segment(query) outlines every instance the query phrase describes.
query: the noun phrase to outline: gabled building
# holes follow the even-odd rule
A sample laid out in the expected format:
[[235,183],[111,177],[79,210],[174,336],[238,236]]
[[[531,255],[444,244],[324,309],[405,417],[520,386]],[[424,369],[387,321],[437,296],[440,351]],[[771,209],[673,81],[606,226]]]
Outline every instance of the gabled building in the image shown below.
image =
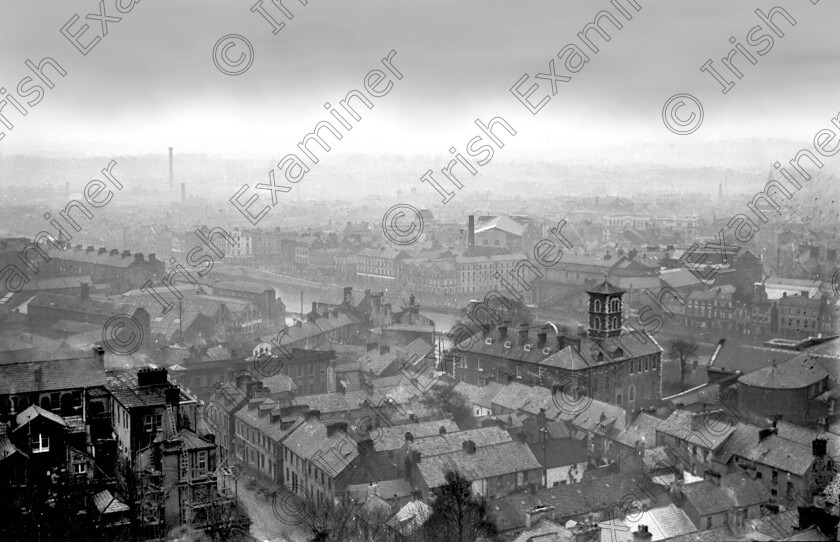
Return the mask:
[[[633,411],[657,405],[661,396],[660,362],[662,349],[648,332],[627,332],[622,329],[623,313],[622,297],[625,292],[606,281],[589,291],[589,331],[573,335],[550,324],[539,326],[520,325],[515,336],[509,335],[507,322],[484,335],[471,337],[469,346],[464,348],[467,338],[463,337],[460,350],[449,352],[453,360],[447,370],[454,379],[482,387],[492,380],[505,384],[512,380],[528,385],[552,388],[556,385],[569,395],[580,394]],[[586,389],[574,389],[585,382]],[[536,338],[532,334],[533,327],[537,327]],[[487,316],[476,314],[477,319]]]
[[733,527],[743,525],[749,520],[756,519],[764,514],[764,506],[770,503],[770,493],[762,484],[745,474],[739,474],[723,476],[710,471],[706,480],[678,486],[677,502],[698,530],[707,530],[726,525]]
[[420,457],[416,467],[418,475],[414,482],[426,498],[432,489],[443,486],[446,482],[445,475],[447,471],[460,472],[472,483],[472,493],[491,499],[520,491],[524,491],[531,487],[542,487],[542,466],[526,444],[519,442],[507,442],[478,448],[474,441],[463,441],[462,450],[428,457]]

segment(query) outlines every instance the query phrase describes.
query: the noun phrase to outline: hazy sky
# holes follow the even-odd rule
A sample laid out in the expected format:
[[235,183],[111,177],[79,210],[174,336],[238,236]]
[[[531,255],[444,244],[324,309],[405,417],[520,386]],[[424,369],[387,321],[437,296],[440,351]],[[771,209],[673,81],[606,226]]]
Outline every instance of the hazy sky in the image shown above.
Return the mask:
[[[43,153],[110,155],[124,153],[164,152],[169,145],[182,152],[205,152],[230,156],[283,157],[318,121],[329,118],[322,104],[340,100],[349,90],[362,88],[362,77],[392,49],[398,52],[393,62],[405,76],[334,149],[338,153],[444,153],[452,144],[461,147],[477,132],[472,120],[501,115],[519,131],[503,158],[566,159],[581,147],[622,145],[645,141],[689,149],[692,142],[744,137],[794,138],[808,141],[840,111],[840,41],[837,36],[840,5],[828,0],[778,0],[768,2],[637,0],[641,8],[600,50],[536,117],[527,112],[508,90],[521,75],[547,71],[548,62],[566,43],[580,43],[575,34],[602,9],[617,10],[604,0],[462,0],[456,1],[424,0],[310,0],[306,7],[296,0],[282,2],[295,15],[276,36],[267,22],[249,9],[254,0],[143,0],[118,23],[108,24],[108,34],[84,57],[58,31],[75,14],[99,13],[97,1],[0,0],[0,85],[12,89],[29,73],[23,62],[53,56],[69,72],[24,119],[5,107],[15,126],[0,143],[0,154]],[[783,6],[798,22],[793,29],[780,18],[775,19],[785,34],[755,66],[736,60],[745,75],[727,95],[700,67],[709,58],[719,61],[731,48],[730,35],[743,43],[749,30],[760,22],[753,10]],[[672,94],[689,92],[704,102],[705,122],[693,136],[675,136],[664,128],[661,118],[662,105]],[[222,35],[234,33],[248,37],[256,50],[253,66],[242,76],[221,75],[212,62],[212,46]],[[88,37],[100,33],[100,22],[90,19]],[[117,15],[113,0],[104,0],[107,15]],[[284,20],[268,0],[265,7]]]

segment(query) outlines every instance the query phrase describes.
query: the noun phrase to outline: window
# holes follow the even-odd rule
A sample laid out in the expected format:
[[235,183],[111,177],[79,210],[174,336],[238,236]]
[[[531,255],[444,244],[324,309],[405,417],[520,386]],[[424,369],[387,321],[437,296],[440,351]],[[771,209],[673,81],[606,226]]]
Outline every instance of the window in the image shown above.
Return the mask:
[[479,377],[478,380],[478,387],[481,388],[482,388],[486,386],[486,381],[484,377]]
[[650,358],[646,357],[644,359],[644,371],[648,371],[648,367],[649,359]]
[[517,365],[516,370],[516,378],[521,379],[522,377],[522,367],[521,365]]
[[206,471],[207,467],[207,451],[200,451],[197,455],[197,469],[202,472]]
[[484,370],[483,365],[483,360],[480,356],[478,359],[477,357],[477,365],[478,371],[482,371]]
[[710,516],[709,515],[706,519],[706,529],[711,529],[712,527],[712,517]]
[[38,436],[33,439],[32,444],[32,453],[40,453],[49,452],[49,437],[43,435],[39,433]]
[[631,385],[629,388],[628,393],[628,401],[631,402],[635,400],[635,387]]
[[85,463],[74,463],[73,468],[74,474],[84,474],[87,472]]

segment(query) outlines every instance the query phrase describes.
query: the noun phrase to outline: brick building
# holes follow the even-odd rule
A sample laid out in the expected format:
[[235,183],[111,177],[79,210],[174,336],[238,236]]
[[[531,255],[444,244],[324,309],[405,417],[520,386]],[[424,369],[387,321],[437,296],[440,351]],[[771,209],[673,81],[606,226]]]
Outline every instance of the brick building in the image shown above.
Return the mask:
[[538,385],[550,388],[558,385],[564,393],[572,394],[574,390],[604,402],[624,407],[632,411],[657,405],[661,395],[661,347],[648,333],[625,333],[621,327],[623,309],[622,300],[623,292],[605,280],[600,286],[589,291],[589,331],[573,335],[550,324],[539,326],[519,325],[517,337],[510,336],[507,324],[502,324],[482,338],[473,337],[467,351],[450,351],[453,361],[446,368],[447,372],[458,381],[462,381],[482,387],[493,380],[504,384],[510,381],[517,381],[527,385]]

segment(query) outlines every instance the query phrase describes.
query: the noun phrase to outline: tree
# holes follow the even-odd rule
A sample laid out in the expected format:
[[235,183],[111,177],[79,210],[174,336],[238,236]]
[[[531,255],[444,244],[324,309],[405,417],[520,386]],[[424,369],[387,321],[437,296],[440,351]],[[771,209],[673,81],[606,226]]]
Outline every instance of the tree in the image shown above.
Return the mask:
[[222,542],[244,539],[250,528],[252,521],[239,498],[229,500],[222,500],[209,506],[207,515],[208,525],[204,531],[212,540]]
[[684,390],[684,381],[688,363],[690,359],[694,356],[699,346],[697,343],[690,339],[680,338],[671,340],[668,344],[665,355],[667,359],[674,361],[679,361],[680,365],[680,390]]
[[445,474],[446,484],[433,490],[432,512],[423,529],[424,538],[430,542],[473,542],[482,537],[492,540],[499,533],[485,498],[472,494],[471,483],[462,474],[448,470]]
[[311,502],[305,504],[309,511],[308,524],[313,536],[309,542],[345,542],[354,538],[357,533],[357,517],[360,513],[360,506],[348,498],[344,498],[333,501],[328,498],[319,504]]
[[435,409],[445,416],[451,416],[462,430],[476,428],[478,424],[473,416],[471,406],[466,397],[462,394],[454,390],[453,386],[444,386],[434,388],[424,395],[421,401],[427,408]]

